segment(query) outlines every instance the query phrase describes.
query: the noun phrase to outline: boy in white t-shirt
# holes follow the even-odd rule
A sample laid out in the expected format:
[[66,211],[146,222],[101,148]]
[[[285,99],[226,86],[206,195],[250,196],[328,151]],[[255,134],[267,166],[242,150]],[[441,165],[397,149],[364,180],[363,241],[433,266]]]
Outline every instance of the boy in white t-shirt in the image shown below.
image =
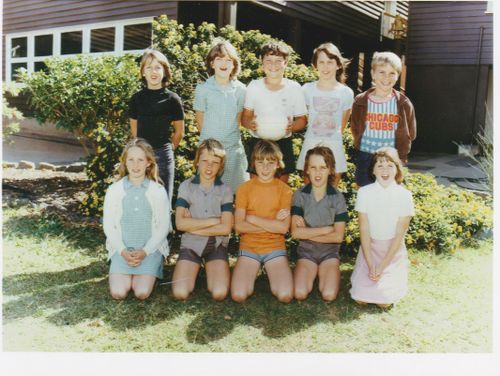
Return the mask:
[[352,90],[344,84],[346,77],[345,71],[349,61],[343,57],[337,47],[331,43],[323,43],[314,50],[313,54],[312,63],[319,75],[319,81],[307,83],[302,87],[305,97],[308,110],[308,126],[296,168],[303,171],[306,152],[320,144],[331,149],[335,158],[335,174],[332,184],[337,187],[343,173],[347,171],[347,166],[342,136],[350,115],[354,95]]
[[281,117],[288,121],[284,135],[278,139],[271,139],[278,144],[283,154],[283,159],[285,166],[283,173],[280,178],[283,182],[288,182],[288,175],[295,170],[292,139],[292,132],[298,132],[305,127],[307,110],[304,97],[300,86],[297,82],[284,78],[284,72],[288,61],[289,51],[286,46],[272,42],[268,42],[262,46],[261,51],[262,66],[265,74],[264,78],[253,81],[248,85],[242,118],[242,125],[250,130],[252,136],[247,142],[247,157],[250,165],[250,157],[257,142],[261,139],[266,139],[264,130],[258,126],[265,126],[263,122],[259,125],[259,120],[268,117]]

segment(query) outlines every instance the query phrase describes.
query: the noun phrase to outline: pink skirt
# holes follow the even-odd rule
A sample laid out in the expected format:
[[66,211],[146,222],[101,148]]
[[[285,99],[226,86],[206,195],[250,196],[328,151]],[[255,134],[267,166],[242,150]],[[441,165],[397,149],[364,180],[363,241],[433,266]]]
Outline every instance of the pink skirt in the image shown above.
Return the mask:
[[[398,301],[406,295],[408,290],[408,260],[406,248],[403,241],[402,246],[396,252],[391,262],[384,271],[379,281],[372,281],[368,275],[368,267],[361,246],[359,250],[354,269],[351,278],[351,287],[350,292],[352,299],[363,302],[379,304],[392,304]],[[392,239],[386,240],[379,240],[371,239],[372,258],[374,265],[378,265],[388,252]]]

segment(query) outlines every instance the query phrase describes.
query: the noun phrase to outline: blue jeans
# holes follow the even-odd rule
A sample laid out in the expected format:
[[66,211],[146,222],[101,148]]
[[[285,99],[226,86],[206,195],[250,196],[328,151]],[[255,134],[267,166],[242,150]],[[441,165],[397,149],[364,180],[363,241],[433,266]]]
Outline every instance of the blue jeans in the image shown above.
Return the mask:
[[175,162],[173,150],[171,143],[167,143],[162,147],[154,150],[157,164],[158,165],[159,175],[163,182],[169,198],[172,203],[174,180],[174,176]]
[[374,182],[373,178],[371,176],[373,171],[369,171],[371,161],[374,154],[358,150],[356,158],[356,162],[355,181],[358,185],[360,187],[370,184]]

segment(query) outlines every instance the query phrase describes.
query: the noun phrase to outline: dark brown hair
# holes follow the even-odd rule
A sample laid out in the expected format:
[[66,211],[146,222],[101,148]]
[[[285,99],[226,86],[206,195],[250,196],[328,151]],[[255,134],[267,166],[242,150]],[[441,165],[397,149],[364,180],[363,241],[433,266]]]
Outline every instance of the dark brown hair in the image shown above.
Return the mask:
[[235,48],[230,42],[226,41],[219,41],[211,48],[207,55],[205,59],[205,65],[210,76],[214,74],[214,70],[212,66],[213,61],[218,57],[222,57],[227,56],[233,61],[234,66],[232,71],[230,75],[230,79],[236,79],[236,78],[240,71],[241,67],[240,61]]
[[324,43],[317,47],[313,52],[312,61],[312,65],[317,69],[317,62],[320,52],[324,52],[329,59],[335,59],[339,68],[336,73],[336,80],[342,83],[345,83],[347,76],[346,72],[347,68],[350,63],[349,59],[344,58],[338,48],[332,43],[328,42],[329,43]]
[[261,46],[261,47],[260,57],[262,61],[266,55],[282,56],[287,61],[290,54],[290,51],[288,47],[282,44],[277,43],[273,42],[267,42]]
[[304,178],[307,174],[307,171],[309,167],[309,158],[314,155],[322,156],[325,162],[325,163],[330,171],[328,178],[328,183],[331,184],[335,173],[335,159],[332,150],[326,146],[318,145],[313,148],[308,150],[306,154],[304,165],[304,171],[303,169]]

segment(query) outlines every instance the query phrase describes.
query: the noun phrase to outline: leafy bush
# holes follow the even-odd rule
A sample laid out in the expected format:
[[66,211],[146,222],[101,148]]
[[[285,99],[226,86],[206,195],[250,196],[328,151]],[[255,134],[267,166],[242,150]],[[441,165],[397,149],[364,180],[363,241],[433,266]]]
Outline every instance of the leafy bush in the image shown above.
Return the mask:
[[8,93],[14,96],[18,95],[19,91],[18,87],[14,85],[8,85],[5,83],[3,83],[2,88],[2,108],[3,134],[4,140],[10,142],[9,137],[19,132],[19,122],[23,120],[23,114],[16,108],[10,106],[6,98],[6,94]]
[[138,67],[134,56],[129,55],[121,57],[109,56],[95,57],[87,55],[79,55],[71,58],[51,58],[46,61],[47,71],[39,71],[29,75],[25,72],[21,73],[20,78],[26,85],[31,94],[31,103],[34,108],[35,117],[40,123],[53,122],[58,127],[74,133],[89,155],[87,162],[86,172],[91,182],[90,189],[81,207],[83,213],[87,215],[101,215],[105,191],[111,181],[124,144],[129,134],[127,109],[130,96],[139,89]]

